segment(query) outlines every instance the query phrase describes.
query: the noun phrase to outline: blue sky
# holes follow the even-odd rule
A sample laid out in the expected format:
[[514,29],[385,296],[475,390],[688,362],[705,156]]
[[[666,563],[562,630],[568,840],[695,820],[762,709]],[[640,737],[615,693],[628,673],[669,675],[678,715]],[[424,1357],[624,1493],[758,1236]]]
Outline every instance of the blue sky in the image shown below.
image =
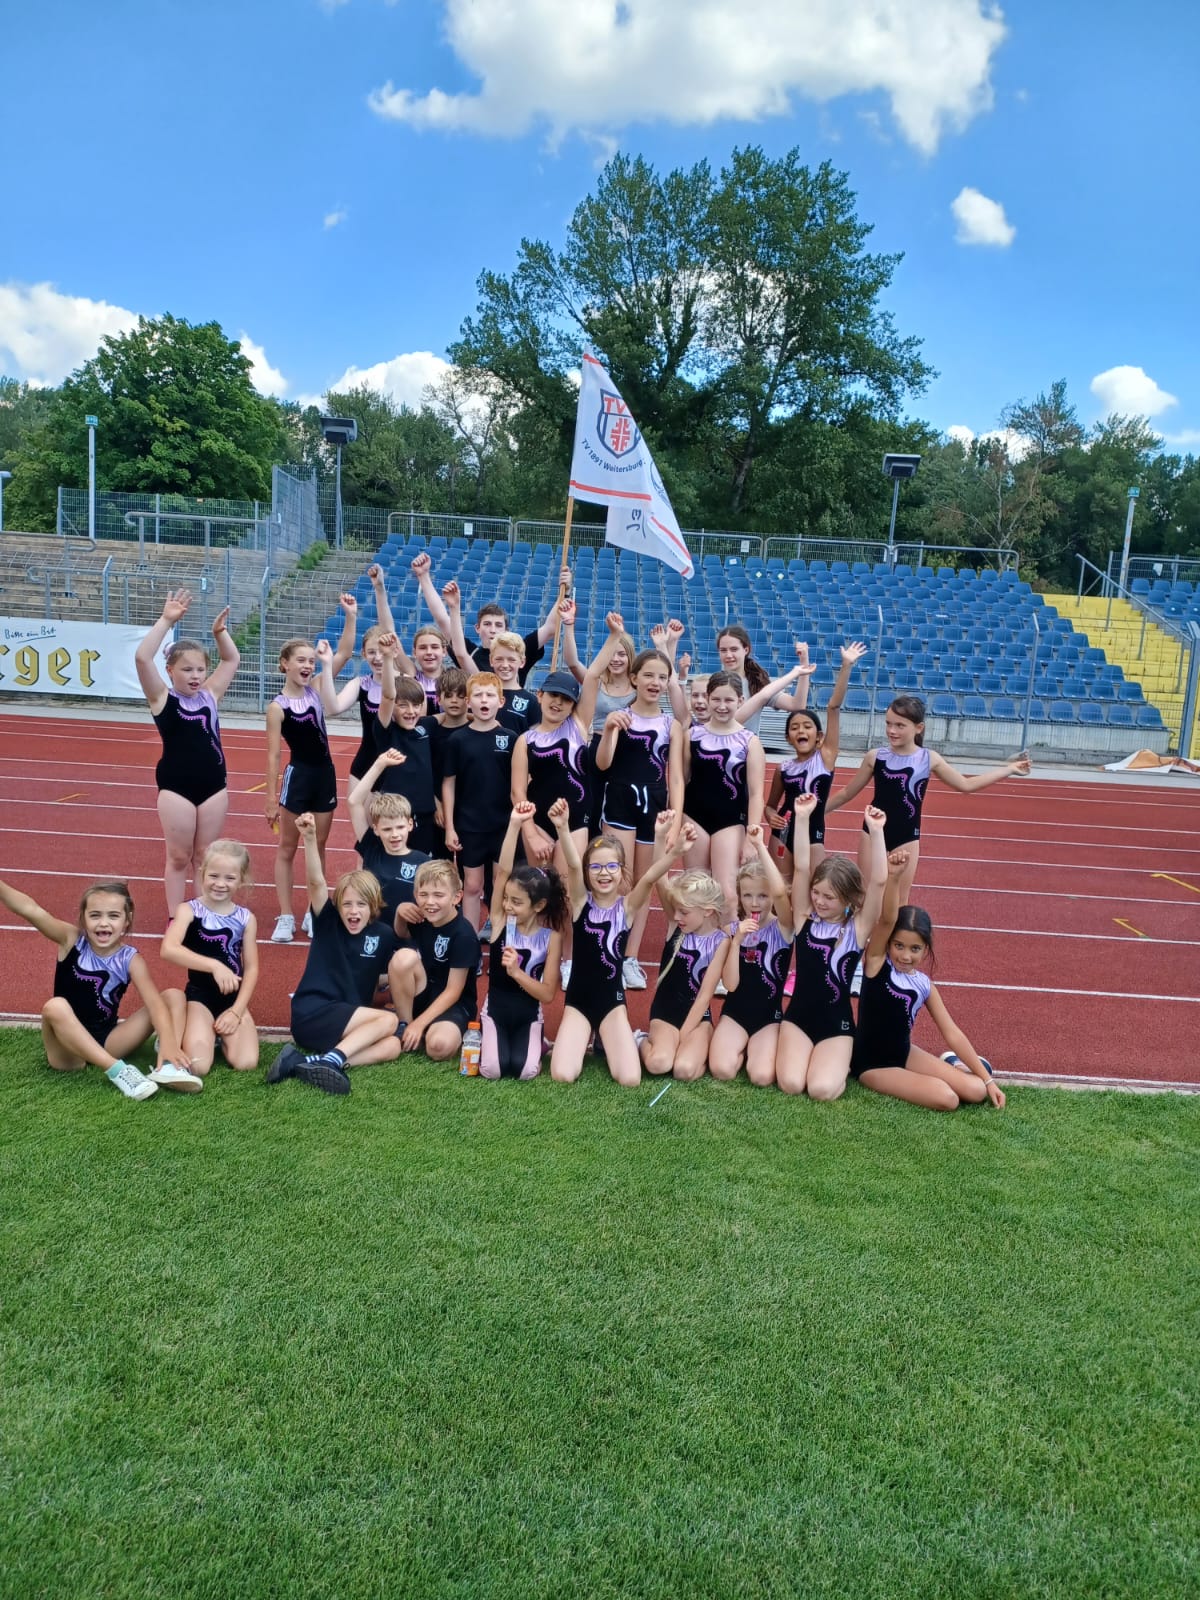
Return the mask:
[[705,157],[718,169],[734,145],[754,143],[846,169],[876,249],[905,253],[886,304],[941,375],[910,409],[940,428],[992,429],[1003,406],[1063,379],[1085,423],[1116,410],[1148,415],[1173,449],[1200,449],[1196,62],[1200,57],[1200,12],[1175,0],[1145,0],[1136,8],[1069,0],[1013,0],[1001,10],[970,0],[352,0],[211,0],[203,7],[165,0],[48,0],[7,11],[3,45],[5,160],[0,205],[0,373],[56,383],[138,312],[217,320],[256,357],[260,388],[303,400],[360,373],[414,404],[473,305],[478,272],[510,269],[522,235],[560,242],[564,223],[614,147],[643,154],[662,170]]

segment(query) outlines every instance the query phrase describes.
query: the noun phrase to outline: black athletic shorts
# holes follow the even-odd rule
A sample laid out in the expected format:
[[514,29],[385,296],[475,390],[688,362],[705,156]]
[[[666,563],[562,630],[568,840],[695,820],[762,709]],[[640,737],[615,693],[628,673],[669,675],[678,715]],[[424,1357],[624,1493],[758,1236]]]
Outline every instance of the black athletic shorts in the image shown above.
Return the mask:
[[335,768],[331,762],[319,766],[291,763],[285,771],[279,799],[280,806],[294,815],[306,813],[330,813],[337,807],[337,781]]
[[337,1046],[349,1030],[351,1017],[361,1007],[346,1003],[331,1004],[327,1001],[316,1001],[309,1004],[291,1005],[291,1033],[296,1046],[308,1054],[319,1054]]

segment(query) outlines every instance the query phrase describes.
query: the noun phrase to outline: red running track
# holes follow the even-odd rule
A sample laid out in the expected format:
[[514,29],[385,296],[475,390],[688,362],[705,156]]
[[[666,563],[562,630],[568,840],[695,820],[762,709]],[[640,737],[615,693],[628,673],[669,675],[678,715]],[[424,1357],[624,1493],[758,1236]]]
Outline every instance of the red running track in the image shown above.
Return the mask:
[[[1002,1070],[1071,1077],[1200,1083],[1193,1041],[1200,1018],[1200,791],[1131,782],[1118,784],[1034,779],[1008,781],[977,796],[961,796],[934,782],[928,794],[915,899],[929,909],[938,930],[936,980],[957,1021]],[[72,916],[82,887],[95,875],[127,877],[139,907],[136,941],[165,987],[180,979],[156,954],[165,915],[153,770],[160,746],[152,724],[2,714],[0,724],[6,756],[0,787],[0,876],[29,892],[56,914]],[[248,844],[258,885],[248,897],[264,932],[274,923],[273,840],[262,814],[264,739],[258,730],[225,728],[231,795],[228,832]],[[50,956],[43,939],[0,911],[0,965],[4,1015],[34,1019],[50,988]],[[286,1029],[289,996],[302,970],[308,944],[262,946],[263,974],[254,1010],[262,1027]],[[356,861],[344,806],[335,818],[329,861],[331,877]],[[831,817],[830,847],[854,851],[860,834],[857,810]],[[651,974],[666,928],[656,910],[643,950]],[[354,742],[337,737],[333,745],[343,780]],[[630,994],[634,1025],[644,1025],[649,996]],[[918,1036],[933,1046],[937,1034],[925,1023]],[[547,1018],[553,1034],[559,1005]]]

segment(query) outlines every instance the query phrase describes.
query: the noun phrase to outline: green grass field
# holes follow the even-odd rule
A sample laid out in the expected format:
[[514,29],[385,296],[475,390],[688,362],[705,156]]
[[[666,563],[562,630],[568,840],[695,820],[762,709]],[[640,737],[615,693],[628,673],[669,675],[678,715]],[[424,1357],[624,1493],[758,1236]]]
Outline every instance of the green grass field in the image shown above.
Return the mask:
[[852,1089],[843,1103],[821,1107],[736,1085],[675,1086],[652,1112],[656,1084],[630,1094],[590,1070],[576,1088],[469,1081],[422,1061],[357,1071],[349,1100],[218,1072],[201,1096],[125,1102],[94,1073],[61,1079],[44,1068],[34,1034],[0,1035],[3,1082],[3,1593],[16,1597],[703,1596],[1194,1596],[1200,1561],[1197,1374],[1200,1099],[1013,1090],[1008,1110],[937,1117]]

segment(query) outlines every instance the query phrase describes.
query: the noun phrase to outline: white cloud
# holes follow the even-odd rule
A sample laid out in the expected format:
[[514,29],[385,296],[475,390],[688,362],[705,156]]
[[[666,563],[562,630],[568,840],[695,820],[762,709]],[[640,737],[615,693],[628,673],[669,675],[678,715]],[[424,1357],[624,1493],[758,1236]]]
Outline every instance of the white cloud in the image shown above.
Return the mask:
[[1002,204],[985,196],[976,188],[964,187],[952,203],[951,210],[957,223],[956,239],[960,244],[989,246],[1005,248],[1011,244],[1016,235],[1016,228],[1009,223]]
[[330,230],[336,228],[348,218],[348,210],[342,207],[338,207],[326,214],[323,219],[323,229]]
[[322,404],[328,392],[345,393],[348,389],[364,387],[385,393],[395,401],[416,410],[420,408],[425,389],[450,369],[450,363],[429,351],[403,353],[363,369],[352,365],[320,395],[296,396],[297,403],[302,406]]
[[1111,368],[1093,377],[1090,386],[1091,392],[1099,399],[1107,414],[1152,417],[1178,404],[1177,397],[1166,392],[1139,366],[1123,365]]
[[105,302],[64,294],[48,282],[32,285],[11,282],[0,285],[0,371],[38,385],[55,385],[96,354],[101,337],[123,333],[137,325],[137,313]]
[[282,373],[270,364],[263,348],[243,332],[239,337],[241,351],[251,362],[251,382],[260,394],[282,399],[287,393],[288,384]]
[[1163,435],[1165,444],[1187,448],[1200,445],[1200,429],[1183,429],[1176,433]]
[[443,0],[445,35],[460,63],[480,81],[477,93],[417,92],[388,82],[368,97],[376,114],[420,128],[515,137],[542,123],[558,138],[570,131],[609,131],[636,123],[710,124],[720,120],[752,121],[787,114],[793,94],[820,103],[848,94],[884,94],[903,136],[920,151],[932,154],[946,130],[960,129],[992,104],[989,63],[1006,33],[1002,15],[983,0],[923,0],[918,18],[907,0],[811,0],[805,5],[781,6],[777,0],[625,0],[617,5],[588,0]]
[[947,436],[958,443],[965,449],[969,449],[974,442],[976,435],[967,425],[956,424],[948,427],[945,431]]
[[1002,428],[986,430],[978,435],[966,424],[954,424],[945,429],[946,436],[960,444],[968,452],[976,442],[984,443],[997,442],[1002,446],[1009,462],[1014,464],[1019,462],[1028,454],[1032,444],[1030,437],[1015,430]]

